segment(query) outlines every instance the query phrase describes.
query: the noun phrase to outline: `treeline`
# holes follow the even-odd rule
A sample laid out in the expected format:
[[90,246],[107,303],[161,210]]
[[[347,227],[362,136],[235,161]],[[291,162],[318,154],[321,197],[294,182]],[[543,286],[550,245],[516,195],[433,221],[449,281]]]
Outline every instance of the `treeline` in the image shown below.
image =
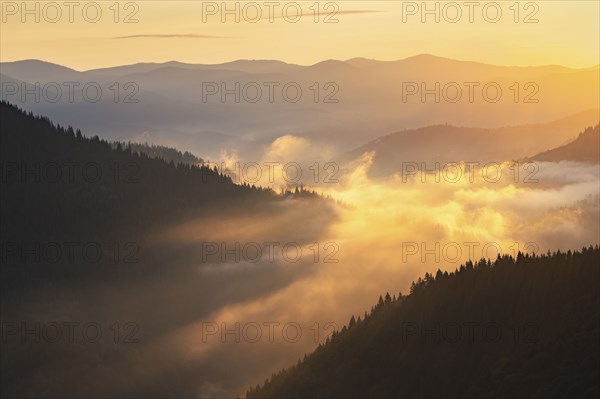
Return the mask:
[[258,201],[275,197],[275,193],[269,189],[236,185],[226,176],[206,167],[170,162],[151,157],[145,153],[132,151],[131,147],[121,148],[97,137],[85,137],[80,130],[56,125],[47,118],[29,114],[3,101],[0,105],[1,126],[2,194],[2,227],[14,235],[27,237],[44,236],[51,238],[57,230],[77,234],[92,227],[98,232],[113,232],[118,225],[128,224],[141,225],[174,216],[188,209],[230,200],[239,201],[243,198]]
[[119,142],[113,142],[111,145],[113,149],[128,149],[133,153],[144,154],[151,158],[159,158],[169,163],[193,165],[197,165],[203,163],[203,159],[195,156],[195,155],[187,151],[182,152],[174,148],[165,146],[145,143]]
[[359,317],[352,316],[348,325],[333,334],[311,354],[290,368],[281,371],[247,392],[247,398],[419,398],[463,397],[468,398],[543,397],[598,397],[600,376],[600,296],[598,286],[600,279],[600,248],[596,245],[577,251],[557,252],[540,255],[519,254],[516,258],[506,255],[494,261],[468,262],[450,273],[439,270],[434,275],[429,273],[412,284],[409,295],[384,295],[370,311]]
[[593,127],[589,127],[580,133],[576,139],[569,143],[559,147],[540,153],[526,161],[533,162],[549,162],[572,161],[577,162],[600,163],[600,124]]
[[[231,179],[214,168],[182,162],[168,161],[137,150],[135,146],[115,145],[96,136],[87,138],[80,130],[54,124],[49,118],[28,113],[6,102],[0,102],[0,169],[1,185],[0,196],[2,275],[2,288],[29,286],[31,281],[46,279],[45,272],[85,278],[94,278],[81,267],[76,271],[67,273],[58,265],[42,267],[27,257],[27,248],[42,243],[81,241],[103,242],[107,245],[142,240],[145,236],[193,218],[197,220],[206,217],[264,210],[269,202],[308,197],[320,198],[315,193],[303,189],[279,194],[271,189],[245,184],[234,184]],[[11,243],[22,244],[26,265],[14,265],[20,254],[7,253],[15,246]],[[184,152],[179,159],[188,159]],[[208,225],[202,227],[208,231],[212,227]]]

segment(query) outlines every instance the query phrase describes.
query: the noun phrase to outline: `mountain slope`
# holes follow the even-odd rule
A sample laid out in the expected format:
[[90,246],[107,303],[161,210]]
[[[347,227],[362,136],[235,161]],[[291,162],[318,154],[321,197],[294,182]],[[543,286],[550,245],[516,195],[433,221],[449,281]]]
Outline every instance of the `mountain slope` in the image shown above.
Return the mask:
[[[294,134],[331,148],[332,152],[344,152],[390,132],[444,124],[490,128],[513,125],[538,124],[588,109],[598,109],[598,68],[575,69],[557,66],[512,67],[448,59],[429,55],[422,55],[396,61],[381,61],[358,59],[343,61],[327,60],[307,67],[266,60],[242,60],[212,65],[188,64],[176,62],[140,64],[78,72],[66,69],[62,80],[49,65],[47,74],[43,68],[29,68],[28,64],[41,62],[25,61],[19,67],[11,63],[0,63],[2,74],[32,84],[36,82],[54,82],[63,88],[63,100],[56,103],[45,101],[35,102],[30,94],[24,101],[19,93],[3,92],[3,99],[35,112],[44,114],[64,125],[75,125],[111,140],[132,141],[142,132],[148,132],[157,144],[185,148],[208,159],[214,159],[223,151],[236,148],[241,159],[260,159],[263,149],[283,134]],[[103,97],[92,108],[81,91],[91,81],[102,86]],[[491,102],[484,96],[483,87],[495,83],[503,94]],[[64,81],[78,82],[74,102],[66,101],[67,93]],[[525,148],[519,156],[524,157],[565,143],[561,141],[548,147]],[[467,82],[477,82],[471,97]],[[202,153],[209,141],[213,153]],[[123,101],[131,94],[137,101],[133,103]],[[454,96],[454,89],[446,92],[448,83],[461,95]],[[420,91],[410,94],[406,84]],[[423,97],[424,90],[438,93]],[[234,94],[224,95],[225,89],[234,90]],[[35,72],[23,74],[28,68]],[[591,123],[573,127],[579,129]]]
[[529,161],[545,161],[549,162],[570,161],[600,163],[600,124],[594,127],[590,127],[584,131],[573,141],[563,146],[537,154],[529,159]]
[[275,197],[271,190],[251,189],[233,184],[230,180],[207,168],[170,164],[161,159],[154,159],[145,154],[121,148],[113,149],[111,144],[96,137],[88,138],[70,128],[56,126],[46,118],[34,117],[3,101],[0,105],[0,114],[2,118],[0,155],[4,168],[2,179],[2,226],[16,236],[22,235],[30,238],[69,231],[72,235],[93,225],[97,234],[110,232],[126,224],[141,226],[147,221],[156,221],[183,214],[188,210],[212,203],[223,203],[227,200],[239,201],[246,194],[256,197]]
[[474,128],[440,125],[399,132],[381,137],[362,146],[346,154],[344,160],[349,161],[369,152],[375,152],[370,174],[375,177],[383,177],[401,171],[404,162],[426,163],[428,168],[432,168],[435,162],[445,163],[460,162],[499,162],[522,159],[533,153],[544,151],[564,144],[572,139],[575,132],[583,127],[598,124],[599,110],[595,109],[577,113],[550,123],[503,127],[494,129]]
[[96,69],[85,71],[85,73],[94,74],[105,76],[120,76],[137,73],[143,73],[166,67],[174,67],[181,69],[204,70],[204,71],[217,70],[242,71],[246,73],[256,73],[279,72],[292,71],[303,67],[298,65],[289,64],[276,60],[238,60],[219,64],[192,64],[173,61],[162,63],[143,63]]
[[121,142],[123,143],[112,143],[112,147],[116,149],[120,144],[122,148],[130,148],[132,152],[147,154],[151,158],[158,158],[163,160],[168,163],[172,163],[177,164],[182,163],[190,165],[197,165],[203,163],[203,159],[197,157],[188,151],[182,152],[174,148],[164,146],[145,143],[141,143]]
[[32,83],[39,82],[60,82],[81,79],[83,74],[80,72],[70,68],[56,64],[39,60],[32,59],[10,62],[4,62],[0,63],[2,73],[18,79]]
[[349,398],[534,397],[597,397],[599,393],[600,294],[596,287],[600,275],[600,247],[590,247],[578,252],[561,252],[540,256],[519,255],[516,260],[506,255],[493,263],[482,261],[475,264],[470,263],[451,274],[438,272],[435,277],[428,274],[411,287],[411,295],[392,299],[387,293],[364,319],[354,319],[328,342],[296,365],[275,375],[262,386],[249,390],[247,398]]
[[[241,253],[239,259],[207,258],[204,243],[219,243],[233,249],[237,243],[252,241],[296,242],[309,246],[334,216],[329,202],[307,192],[275,194],[272,190],[239,185],[212,169],[186,164],[195,160],[188,154],[173,154],[174,150],[121,145],[83,136],[79,130],[58,126],[47,118],[35,116],[0,101],[0,324],[2,331],[0,357],[0,398],[46,397],[51,398],[195,397],[201,384],[197,377],[210,375],[214,361],[188,362],[187,352],[169,342],[186,327],[230,304],[254,300],[289,284],[310,268],[287,268],[266,260],[247,269]],[[4,326],[40,326],[89,321],[101,327],[101,341],[90,342],[75,331],[74,340],[51,340],[29,335],[27,343],[6,330]],[[134,340],[122,341],[121,325],[133,327]],[[146,154],[171,157],[172,163]],[[109,330],[112,325],[119,329],[114,337]]]

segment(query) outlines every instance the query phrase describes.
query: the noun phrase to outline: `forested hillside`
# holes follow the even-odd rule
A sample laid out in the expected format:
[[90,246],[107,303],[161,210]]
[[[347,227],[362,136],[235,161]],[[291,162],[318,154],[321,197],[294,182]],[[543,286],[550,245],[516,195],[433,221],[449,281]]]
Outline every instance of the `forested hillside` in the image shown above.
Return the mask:
[[[1,158],[0,305],[2,337],[0,363],[0,397],[104,398],[113,397],[191,397],[197,390],[199,378],[206,376],[213,364],[210,360],[190,362],[171,341],[171,335],[228,304],[250,300],[291,281],[297,272],[265,261],[251,273],[236,273],[246,266],[246,259],[206,257],[204,243],[230,248],[256,241],[298,242],[308,246],[333,216],[329,201],[304,189],[276,193],[270,189],[236,184],[213,169],[167,161],[93,137],[85,137],[81,131],[56,125],[47,118],[34,116],[6,103],[0,103],[0,154]],[[99,328],[101,340],[83,338],[81,327],[71,336],[63,329],[66,324],[79,326],[92,323]],[[267,225],[259,237],[248,232],[251,221],[272,219],[289,221],[289,226]],[[47,339],[43,333],[48,325],[59,328],[60,339]]]
[[126,147],[93,137],[85,137],[81,131],[56,125],[47,118],[27,113],[3,101],[0,105],[1,128],[0,133],[1,184],[0,190],[2,254],[2,287],[31,287],[32,281],[40,281],[40,274],[65,275],[93,278],[92,272],[81,267],[68,273],[58,264],[43,268],[33,258],[25,256],[28,246],[57,242],[86,241],[110,243],[143,239],[148,234],[193,218],[201,218],[219,214],[229,215],[267,208],[270,202],[297,197],[318,197],[305,190],[289,191],[279,194],[268,188],[234,184],[229,177],[207,167],[166,161],[147,154],[138,147]]
[[569,143],[564,145],[538,154],[531,158],[530,161],[538,161],[555,162],[566,161],[585,162],[596,163],[600,162],[600,124],[594,127],[590,127],[581,132],[576,139]]
[[55,125],[47,118],[32,116],[5,102],[0,105],[1,124],[2,194],[2,228],[16,235],[32,236],[46,234],[51,236],[60,230],[76,234],[93,226],[99,234],[106,231],[113,233],[118,225],[131,223],[140,224],[175,215],[188,208],[204,206],[216,201],[238,200],[245,195],[267,198],[275,194],[270,190],[250,188],[233,184],[230,179],[208,168],[166,162],[136,151],[118,146],[114,149],[110,143],[96,137],[84,137],[80,131]]
[[187,151],[182,152],[174,148],[168,147],[166,146],[146,143],[126,142],[116,142],[112,144],[112,148],[116,149],[120,146],[123,150],[129,148],[133,153],[144,154],[152,158],[160,158],[168,163],[172,162],[176,164],[182,163],[192,165],[196,165],[202,163],[204,160]]
[[251,388],[247,398],[440,398],[463,397],[468,398],[583,397],[596,398],[599,394],[600,370],[599,366],[600,278],[600,247],[590,247],[577,252],[560,252],[539,256],[520,255],[515,259],[507,255],[495,261],[470,262],[451,273],[438,271],[435,276],[427,274],[412,285],[410,295],[380,298],[378,304],[362,317],[352,317],[350,323],[296,365],[273,376],[260,386]]

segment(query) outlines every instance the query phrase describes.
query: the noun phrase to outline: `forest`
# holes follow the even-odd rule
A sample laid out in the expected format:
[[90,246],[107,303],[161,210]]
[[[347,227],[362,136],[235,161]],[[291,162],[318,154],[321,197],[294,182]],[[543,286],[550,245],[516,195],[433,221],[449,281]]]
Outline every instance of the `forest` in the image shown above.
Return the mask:
[[[32,285],[51,277],[93,279],[101,268],[94,268],[94,272],[80,265],[68,270],[59,263],[46,268],[27,258],[27,251],[36,250],[30,246],[42,243],[61,243],[85,240],[110,244],[116,242],[138,242],[152,232],[192,218],[220,214],[230,215],[268,208],[269,204],[287,199],[302,198],[323,199],[304,187],[276,192],[272,189],[246,184],[234,184],[229,176],[222,174],[215,168],[194,164],[195,156],[162,146],[111,143],[96,136],[87,137],[78,129],[56,125],[49,118],[28,113],[7,102],[0,102],[1,127],[0,136],[1,181],[2,189],[0,194],[2,251],[2,296],[12,295],[10,290],[18,287],[31,289]],[[104,273],[110,274],[110,270],[104,268]]]
[[591,246],[577,251],[556,252],[539,255],[520,254],[515,258],[507,254],[495,260],[469,261],[453,272],[427,273],[412,284],[409,295],[385,293],[370,310],[359,317],[352,316],[348,324],[330,336],[324,344],[292,366],[275,373],[262,384],[251,388],[247,393],[247,398],[435,398],[470,397],[476,398],[573,397],[597,398],[599,394],[600,368],[598,356],[600,339],[600,295],[597,284],[600,279],[600,246]]
[[145,154],[152,158],[158,158],[162,159],[168,163],[172,161],[176,164],[182,163],[192,165],[202,164],[203,159],[196,156],[188,151],[183,152],[173,148],[161,145],[154,144],[150,144],[147,142],[142,143],[129,141],[127,142],[113,142],[111,146],[115,149],[120,146],[122,148],[130,148],[132,152]]

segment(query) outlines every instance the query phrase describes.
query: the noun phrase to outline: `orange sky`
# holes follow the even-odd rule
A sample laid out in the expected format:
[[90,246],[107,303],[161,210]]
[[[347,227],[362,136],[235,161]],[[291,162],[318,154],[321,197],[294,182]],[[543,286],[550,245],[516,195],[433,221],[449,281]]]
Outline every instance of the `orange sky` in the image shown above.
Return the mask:
[[298,64],[311,64],[327,59],[347,59],[359,56],[383,60],[399,59],[422,53],[429,53],[445,57],[506,65],[560,64],[575,67],[587,67],[599,64],[599,1],[520,1],[515,8],[515,1],[473,2],[472,9],[465,1],[449,2],[427,1],[428,10],[435,10],[436,2],[440,14],[423,14],[422,2],[390,1],[321,1],[273,2],[271,7],[267,1],[227,1],[227,7],[234,13],[224,14],[223,2],[177,1],[109,1],[77,2],[71,10],[64,2],[26,2],[26,10],[21,1],[1,1],[0,57],[2,61],[36,58],[72,67],[79,70],[139,62],[159,62],[173,60],[196,63],[216,63],[239,59],[277,59]]

